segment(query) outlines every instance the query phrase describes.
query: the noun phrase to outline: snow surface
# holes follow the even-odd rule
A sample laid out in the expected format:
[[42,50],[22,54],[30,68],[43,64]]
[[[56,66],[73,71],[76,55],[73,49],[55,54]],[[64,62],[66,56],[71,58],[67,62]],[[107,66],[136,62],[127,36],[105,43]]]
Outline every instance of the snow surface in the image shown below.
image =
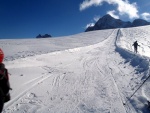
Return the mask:
[[[10,79],[10,83],[13,90],[10,93],[12,98],[9,102],[5,103],[3,113],[147,113],[149,112],[146,105],[148,100],[150,100],[150,89],[149,85],[150,81],[149,78],[142,87],[130,98],[132,95],[141,84],[149,75],[150,40],[150,26],[144,26],[146,27],[141,27],[121,29],[104,30],[88,32],[70,36],[56,38],[42,39],[22,39],[0,40],[0,48],[4,49],[5,57],[4,62],[9,71]],[[135,54],[132,45],[136,39],[139,43],[140,47],[139,48],[138,54]]]

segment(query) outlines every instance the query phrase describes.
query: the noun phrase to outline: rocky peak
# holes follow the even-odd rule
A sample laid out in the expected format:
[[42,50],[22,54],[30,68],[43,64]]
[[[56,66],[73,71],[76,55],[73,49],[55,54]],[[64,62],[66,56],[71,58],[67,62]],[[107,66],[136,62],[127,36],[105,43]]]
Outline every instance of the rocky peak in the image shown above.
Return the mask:
[[104,16],[97,21],[93,27],[88,27],[86,30],[86,32],[89,31],[97,30],[108,29],[121,28],[134,27],[146,25],[150,25],[150,23],[146,21],[141,19],[137,19],[132,22],[134,23],[128,22],[130,21],[126,22],[122,21],[123,20],[113,18],[113,17],[108,14]]

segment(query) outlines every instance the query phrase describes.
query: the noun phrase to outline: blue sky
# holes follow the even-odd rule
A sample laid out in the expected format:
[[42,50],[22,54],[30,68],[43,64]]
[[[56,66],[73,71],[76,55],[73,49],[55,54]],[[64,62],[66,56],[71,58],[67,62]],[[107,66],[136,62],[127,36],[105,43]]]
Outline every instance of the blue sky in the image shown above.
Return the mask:
[[150,1],[148,0],[0,0],[0,39],[9,38],[33,38],[37,36],[39,34],[50,34],[54,37],[71,35],[79,33],[84,32],[86,27],[90,25],[93,25],[98,19],[106,14],[109,14],[116,18],[121,19],[125,21],[132,21],[137,18],[142,18],[148,21],[150,21]]

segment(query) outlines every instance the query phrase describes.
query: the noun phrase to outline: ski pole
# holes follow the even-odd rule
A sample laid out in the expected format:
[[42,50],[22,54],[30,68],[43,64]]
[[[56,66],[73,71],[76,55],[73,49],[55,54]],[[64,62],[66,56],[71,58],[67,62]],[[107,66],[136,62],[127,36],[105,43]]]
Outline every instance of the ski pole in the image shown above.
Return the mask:
[[140,88],[150,77],[150,74],[144,81],[137,89],[130,97],[128,100],[127,99],[125,103],[123,103],[123,105],[127,105],[126,104],[132,97]]

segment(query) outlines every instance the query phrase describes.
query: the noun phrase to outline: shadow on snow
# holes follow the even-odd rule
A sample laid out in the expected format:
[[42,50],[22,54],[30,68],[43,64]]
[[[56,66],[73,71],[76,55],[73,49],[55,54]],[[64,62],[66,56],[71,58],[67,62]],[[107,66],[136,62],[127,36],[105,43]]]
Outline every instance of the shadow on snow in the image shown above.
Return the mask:
[[[118,34],[117,35],[115,44],[116,48],[115,51],[119,53],[121,57],[125,59],[125,62],[123,63],[130,63],[130,65],[134,67],[136,72],[136,74],[143,74],[143,77],[141,79],[141,84],[149,75],[149,58],[142,56],[138,54],[132,52],[123,48],[119,47],[117,44],[117,39],[120,38],[120,30],[118,30]],[[136,112],[139,112],[139,110],[143,112],[144,113],[149,113],[150,111],[150,110],[148,110],[147,102],[147,98],[146,98],[142,96],[137,96],[133,98],[132,98],[129,100],[132,106],[135,108]],[[150,80],[147,80],[147,82],[150,82]],[[137,99],[134,99],[135,98]]]

